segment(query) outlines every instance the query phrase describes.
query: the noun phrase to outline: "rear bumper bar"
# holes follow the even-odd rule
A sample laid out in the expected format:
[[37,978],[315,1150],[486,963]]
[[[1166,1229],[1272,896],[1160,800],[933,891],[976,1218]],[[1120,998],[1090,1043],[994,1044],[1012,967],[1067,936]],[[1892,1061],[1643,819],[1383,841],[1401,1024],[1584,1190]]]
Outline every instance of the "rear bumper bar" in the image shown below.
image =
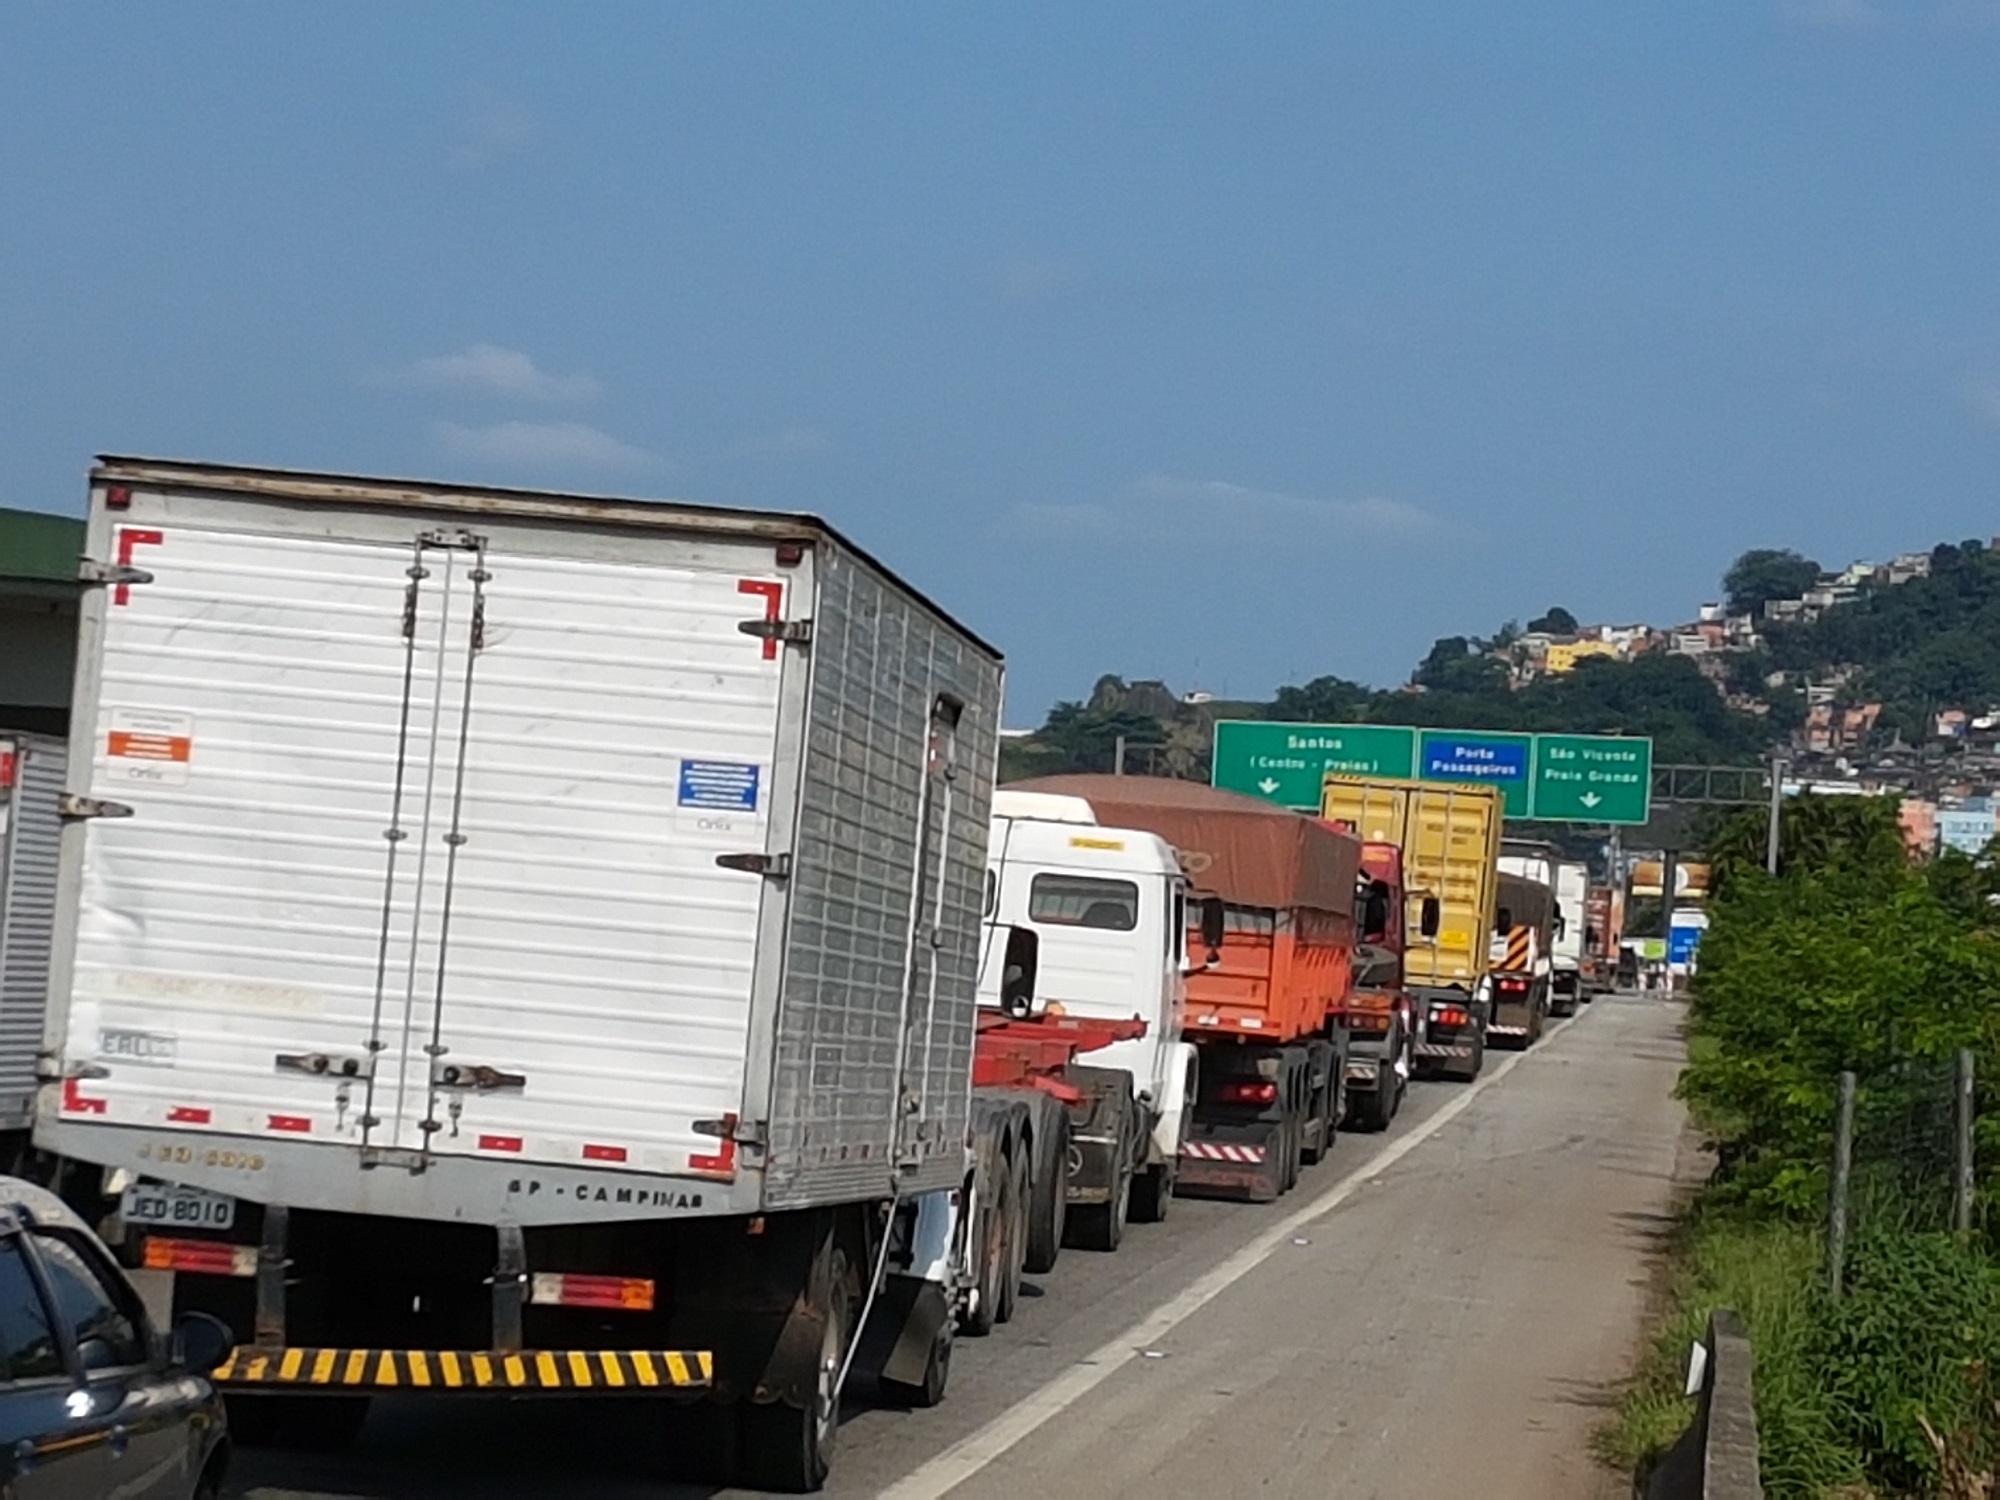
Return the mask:
[[1231,1126],[1197,1124],[1180,1147],[1177,1190],[1185,1193],[1267,1201],[1277,1198],[1281,1167],[1272,1148],[1282,1135],[1276,1124]]
[[713,1355],[707,1351],[525,1350],[519,1352],[273,1348],[238,1346],[211,1377],[225,1391],[325,1390],[347,1392],[539,1393],[655,1394],[663,1390],[705,1389],[713,1383]]

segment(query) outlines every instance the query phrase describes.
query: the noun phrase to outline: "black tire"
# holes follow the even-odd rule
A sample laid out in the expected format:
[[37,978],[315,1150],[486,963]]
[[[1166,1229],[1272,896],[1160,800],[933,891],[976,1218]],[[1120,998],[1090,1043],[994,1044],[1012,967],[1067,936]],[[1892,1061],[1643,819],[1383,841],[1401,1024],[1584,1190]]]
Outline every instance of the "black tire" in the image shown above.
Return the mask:
[[853,1312],[845,1252],[836,1246],[826,1250],[823,1264],[816,1264],[806,1293],[822,1315],[821,1343],[813,1362],[810,1402],[797,1408],[781,1400],[764,1403],[744,1401],[737,1404],[737,1480],[753,1487],[785,1493],[815,1493],[825,1482],[838,1436],[840,1397],[838,1384],[852,1332]]
[[1357,1128],[1372,1133],[1386,1130],[1393,1119],[1399,1099],[1398,1086],[1400,1082],[1391,1063],[1383,1061],[1378,1068],[1375,1088],[1362,1096],[1362,1101],[1353,1117]]
[[1181,1112],[1179,1130],[1172,1153],[1163,1161],[1153,1165],[1134,1180],[1129,1218],[1136,1222],[1157,1223],[1166,1221],[1177,1185],[1181,1145],[1185,1142],[1192,1110],[1185,1103]]
[[1120,1142],[1111,1196],[1107,1202],[1075,1205],[1069,1209],[1067,1243],[1077,1248],[1109,1253],[1116,1250],[1121,1243],[1129,1215],[1134,1173],[1132,1154],[1130,1118],[1133,1107],[1128,1093],[1120,1097],[1117,1107],[1119,1114],[1112,1134]]
[[942,1327],[934,1339],[927,1359],[922,1383],[912,1384],[883,1378],[878,1381],[879,1392],[888,1402],[915,1409],[927,1409],[937,1406],[943,1401],[948,1383],[953,1341],[948,1327]]
[[961,1331],[970,1337],[987,1337],[996,1325],[1010,1248],[1007,1243],[1004,1197],[1006,1193],[1005,1166],[988,1119],[980,1130],[977,1144],[973,1199],[976,1205],[971,1230],[973,1297],[961,1323]]
[[1008,1160],[1007,1187],[1004,1202],[1007,1246],[1006,1269],[996,1313],[996,1322],[1010,1322],[1017,1308],[1024,1266],[1027,1231],[1027,1212],[1030,1189],[1027,1140],[1022,1133],[1013,1137],[1013,1148]]
[[1024,1268],[1029,1274],[1045,1274],[1056,1265],[1063,1242],[1067,1219],[1069,1122],[1066,1110],[1049,1096],[1037,1094],[1029,1198],[1027,1205]]
[[229,1395],[224,1400],[232,1441],[245,1448],[282,1448],[324,1453],[342,1451],[357,1439],[368,1413],[371,1398],[363,1396]]

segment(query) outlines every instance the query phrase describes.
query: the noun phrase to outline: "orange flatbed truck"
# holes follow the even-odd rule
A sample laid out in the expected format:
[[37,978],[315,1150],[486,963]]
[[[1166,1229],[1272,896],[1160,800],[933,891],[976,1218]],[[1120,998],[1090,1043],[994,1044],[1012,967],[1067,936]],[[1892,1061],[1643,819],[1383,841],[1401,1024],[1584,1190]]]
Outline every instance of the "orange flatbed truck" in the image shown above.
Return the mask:
[[1180,1151],[1179,1194],[1272,1200],[1293,1187],[1302,1166],[1317,1163],[1331,1149],[1345,1110],[1348,1037],[1341,1020],[1351,991],[1360,909],[1361,840],[1346,831],[1259,800],[1195,783],[1154,778],[1085,775],[1042,778],[1018,784],[1013,789],[1078,796],[1089,802],[1102,825],[1149,830],[1173,844],[1190,883],[1185,1038],[1197,1048],[1197,1101]]

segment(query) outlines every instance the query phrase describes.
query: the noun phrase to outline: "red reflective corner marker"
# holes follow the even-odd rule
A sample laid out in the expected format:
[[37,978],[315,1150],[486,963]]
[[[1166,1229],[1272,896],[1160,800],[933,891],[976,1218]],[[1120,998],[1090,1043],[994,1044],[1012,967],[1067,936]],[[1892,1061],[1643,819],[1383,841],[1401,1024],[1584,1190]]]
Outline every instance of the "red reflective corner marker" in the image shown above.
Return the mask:
[[268,1128],[272,1130],[297,1133],[309,1132],[313,1126],[310,1118],[306,1117],[273,1114],[268,1117]]
[[[765,620],[773,622],[779,621],[785,584],[778,582],[743,579],[738,582],[739,593],[762,597],[765,602]],[[779,644],[777,640],[768,638],[761,642],[763,660],[773,660],[777,657]]]
[[619,1146],[592,1144],[586,1143],[582,1149],[582,1156],[588,1160],[611,1162],[623,1162],[627,1160],[627,1149]]
[[68,1078],[63,1081],[62,1108],[65,1112],[104,1115],[109,1105],[104,1098],[86,1097],[82,1094],[79,1079]]
[[477,1139],[477,1149],[517,1153],[521,1152],[523,1148],[522,1138],[513,1136],[491,1135],[480,1135]]
[[17,756],[13,746],[0,746],[0,790],[10,790],[15,784],[17,773]]
[[[117,533],[116,562],[121,567],[132,567],[134,549],[141,545],[161,545],[164,540],[163,533],[156,529],[120,528]],[[131,585],[121,582],[114,586],[113,601],[114,605],[125,605],[129,603]]]
[[212,1119],[212,1111],[208,1108],[185,1106],[175,1106],[168,1109],[167,1120],[171,1123],[200,1124],[210,1124]]
[[725,1138],[714,1155],[690,1154],[689,1167],[691,1171],[732,1181],[736,1174],[735,1160],[737,1144],[733,1139]]

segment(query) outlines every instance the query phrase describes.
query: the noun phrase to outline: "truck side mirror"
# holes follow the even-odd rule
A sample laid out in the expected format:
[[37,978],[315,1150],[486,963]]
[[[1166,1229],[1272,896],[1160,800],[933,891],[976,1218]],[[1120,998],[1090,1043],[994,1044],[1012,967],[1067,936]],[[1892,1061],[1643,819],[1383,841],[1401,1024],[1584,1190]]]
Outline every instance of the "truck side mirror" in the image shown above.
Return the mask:
[[999,1003],[1004,1014],[1016,1019],[1025,1019],[1034,1013],[1036,973],[1038,965],[1038,934],[1030,928],[1009,926]]
[[1226,906],[1220,897],[1207,897],[1201,902],[1200,925],[1200,934],[1211,964],[1218,962],[1226,931]]
[[1423,898],[1420,910],[1420,934],[1427,939],[1433,939],[1437,937],[1441,928],[1441,902],[1436,895],[1427,895]]

